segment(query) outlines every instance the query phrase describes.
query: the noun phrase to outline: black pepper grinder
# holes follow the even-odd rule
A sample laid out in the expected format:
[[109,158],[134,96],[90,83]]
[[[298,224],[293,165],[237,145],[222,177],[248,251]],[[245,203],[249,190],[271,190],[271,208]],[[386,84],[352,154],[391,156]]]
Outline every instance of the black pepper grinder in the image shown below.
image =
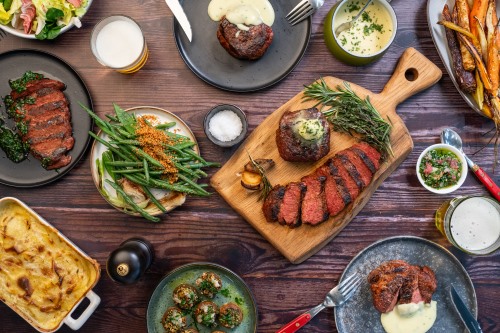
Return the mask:
[[147,241],[141,238],[132,238],[125,241],[115,250],[109,255],[106,266],[108,274],[114,281],[125,284],[132,284],[136,282],[152,264],[154,256],[154,251],[152,245]]

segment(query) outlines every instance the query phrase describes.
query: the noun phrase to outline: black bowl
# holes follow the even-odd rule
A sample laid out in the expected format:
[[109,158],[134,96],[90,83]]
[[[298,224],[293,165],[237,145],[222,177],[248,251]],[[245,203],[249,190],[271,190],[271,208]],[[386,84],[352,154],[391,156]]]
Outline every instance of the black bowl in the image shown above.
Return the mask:
[[[204,129],[205,133],[209,139],[211,141],[215,144],[222,147],[231,147],[242,142],[246,135],[248,130],[248,125],[246,116],[244,112],[238,107],[234,105],[226,104],[221,104],[216,106],[207,113],[204,120]],[[235,112],[240,119],[242,123],[242,130],[240,134],[233,140],[229,141],[223,141],[219,140],[212,135],[209,130],[209,123],[212,117],[219,112],[225,110],[229,110]]]

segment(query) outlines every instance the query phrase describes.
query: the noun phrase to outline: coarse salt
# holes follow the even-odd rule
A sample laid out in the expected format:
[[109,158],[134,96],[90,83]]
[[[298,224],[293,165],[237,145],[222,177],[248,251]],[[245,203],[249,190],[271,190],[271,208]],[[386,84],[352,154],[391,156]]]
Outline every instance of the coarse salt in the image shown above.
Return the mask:
[[238,115],[234,112],[230,110],[223,110],[218,112],[212,116],[209,122],[209,131],[216,139],[220,141],[225,142],[231,141],[235,139],[241,134],[243,127],[242,121]]

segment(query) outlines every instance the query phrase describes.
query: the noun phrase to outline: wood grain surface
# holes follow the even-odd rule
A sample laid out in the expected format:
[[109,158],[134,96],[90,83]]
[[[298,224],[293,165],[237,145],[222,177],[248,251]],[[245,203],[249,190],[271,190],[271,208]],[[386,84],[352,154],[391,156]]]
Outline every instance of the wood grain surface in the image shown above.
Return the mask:
[[[361,211],[334,239],[313,256],[299,265],[292,264],[216,193],[208,198],[188,197],[185,205],[167,214],[158,225],[123,214],[110,207],[97,191],[91,178],[89,153],[68,175],[53,183],[36,189],[20,189],[0,185],[0,195],[17,197],[29,205],[102,265],[102,277],[94,290],[103,299],[101,304],[79,333],[146,333],[146,311],[149,299],[155,287],[166,273],[183,264],[199,261],[211,261],[226,266],[243,277],[253,291],[259,308],[258,333],[274,332],[298,315],[321,302],[326,294],[337,282],[344,268],[359,251],[375,241],[389,236],[412,235],[423,237],[446,247],[454,253],[469,273],[476,289],[479,311],[479,321],[485,333],[500,332],[500,253],[484,257],[471,257],[453,248],[434,226],[434,212],[443,201],[460,195],[489,194],[471,172],[464,184],[458,191],[448,195],[439,195],[428,192],[418,182],[415,171],[416,160],[423,149],[439,141],[439,134],[446,127],[452,127],[463,136],[465,152],[500,184],[500,171],[492,172],[493,146],[489,141],[493,123],[469,109],[446,74],[437,84],[401,103],[396,111],[409,129],[415,148],[397,169],[381,184]],[[363,67],[354,67],[341,63],[330,54],[323,41],[323,21],[334,0],[329,0],[313,15],[311,40],[303,59],[290,75],[276,85],[255,93],[232,93],[219,90],[205,83],[189,70],[180,57],[174,42],[172,13],[162,0],[94,1],[80,29],[73,29],[54,41],[25,40],[0,32],[0,52],[23,48],[41,49],[57,55],[76,68],[90,89],[96,111],[101,117],[112,111],[112,101],[125,108],[148,105],[164,108],[182,117],[197,137],[202,155],[208,159],[225,163],[238,148],[225,149],[215,146],[206,138],[202,127],[204,115],[216,104],[231,103],[240,106],[247,114],[250,133],[274,111],[298,93],[303,86],[323,76],[332,76],[352,82],[373,92],[380,92],[391,76],[401,55],[409,47],[413,47],[445,71],[432,41],[426,19],[426,0],[391,1],[400,23],[394,43],[379,61]],[[104,68],[93,57],[90,48],[90,34],[93,27],[100,19],[113,14],[125,14],[137,20],[144,30],[151,56],[142,70],[132,75],[123,75]],[[152,266],[137,284],[130,286],[117,285],[107,275],[104,269],[107,257],[123,240],[140,235],[153,243],[156,258]],[[35,332],[27,323],[0,302],[0,332],[16,333]],[[331,308],[319,314],[300,332],[315,333],[337,332]],[[298,0],[293,0],[285,12],[295,6]],[[64,325],[59,332],[73,332]]]
[[[324,77],[326,84],[333,89],[340,87],[347,83],[357,95],[364,99],[368,97],[384,119],[389,119],[392,124],[391,139],[393,154],[382,164],[370,183],[353,202],[337,215],[316,226],[306,225],[293,229],[276,223],[268,223],[261,210],[262,202],[258,200],[258,192],[250,193],[242,188],[238,174],[249,160],[248,153],[254,158],[272,158],[277,164],[267,173],[273,184],[286,184],[312,173],[336,153],[351,146],[357,142],[353,137],[332,130],[330,138],[330,153],[315,163],[291,163],[283,160],[279,155],[276,144],[276,133],[281,117],[285,112],[307,109],[315,105],[315,101],[304,102],[302,91],[272,113],[254,130],[226,164],[211,179],[211,184],[227,202],[283,254],[287,259],[296,264],[300,263],[318,251],[337,235],[356,215],[364,206],[378,187],[402,162],[413,149],[411,136],[402,120],[396,113],[396,106],[414,94],[436,83],[442,76],[441,70],[415,49],[409,48],[403,53],[393,75],[380,94],[375,94],[359,86],[334,77]],[[411,80],[406,77],[411,74]]]

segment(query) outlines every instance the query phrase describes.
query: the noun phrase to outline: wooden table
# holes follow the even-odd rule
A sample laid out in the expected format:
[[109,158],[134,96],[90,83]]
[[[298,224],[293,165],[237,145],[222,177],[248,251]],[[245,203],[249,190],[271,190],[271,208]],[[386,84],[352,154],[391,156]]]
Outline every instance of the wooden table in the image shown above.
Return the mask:
[[[399,235],[413,235],[423,237],[445,246],[457,256],[470,274],[476,289],[479,308],[479,320],[485,332],[500,332],[500,253],[486,257],[470,257],[451,247],[434,226],[434,212],[443,201],[456,195],[487,194],[486,190],[471,173],[462,189],[451,195],[433,195],[420,185],[415,174],[415,163],[420,152],[429,145],[438,142],[441,130],[448,126],[456,128],[465,140],[465,152],[472,153],[487,144],[492,123],[469,109],[445,74],[438,84],[401,104],[398,111],[409,129],[415,144],[414,150],[398,169],[382,184],[362,211],[339,235],[318,253],[300,265],[292,265],[216,194],[207,199],[190,197],[184,205],[163,217],[161,223],[155,224],[120,213],[109,206],[97,191],[91,178],[89,154],[65,177],[51,184],[32,189],[22,189],[0,185],[0,196],[14,196],[24,201],[61,231],[103,266],[102,277],[94,290],[102,297],[102,303],[80,332],[146,332],[146,312],[149,299],[156,285],[165,274],[183,264],[199,261],[208,261],[224,265],[241,275],[253,291],[259,307],[258,332],[273,332],[296,316],[322,301],[324,296],[337,282],[345,266],[361,249],[382,238]],[[325,75],[331,75],[351,81],[375,92],[380,91],[390,76],[402,52],[409,47],[414,47],[444,69],[431,39],[426,20],[426,1],[393,1],[399,22],[396,40],[381,60],[366,67],[352,67],[339,62],[328,51],[323,41],[323,20],[334,1],[329,1],[314,15],[311,40],[304,58],[291,74],[281,82],[263,91],[252,93],[230,93],[215,88],[203,82],[187,68],[176,50],[172,32],[172,14],[163,1],[130,0],[126,1],[95,1],[85,18],[81,29],[73,29],[52,42],[42,42],[22,39],[1,33],[0,52],[22,48],[42,49],[57,55],[76,68],[87,84],[92,94],[95,110],[101,116],[111,111],[113,101],[125,108],[142,105],[149,105],[167,109],[181,116],[193,130],[207,159],[225,162],[235,150],[215,147],[205,136],[202,126],[204,115],[213,106],[220,103],[234,103],[246,111],[251,131],[269,114],[300,91],[303,86]],[[123,75],[104,68],[94,59],[89,46],[92,27],[102,18],[117,13],[131,16],[143,26],[151,54],[146,66],[134,75]],[[107,255],[124,240],[134,236],[141,236],[153,243],[156,253],[156,261],[141,281],[131,287],[115,284],[106,274],[104,267]],[[2,303],[0,307],[0,332],[33,332],[32,328]],[[321,312],[302,332],[336,332],[332,309]],[[488,146],[472,158],[491,174],[493,159],[493,145]],[[493,178],[500,184],[500,175],[498,171]],[[59,332],[70,332],[69,327],[63,327]]]

